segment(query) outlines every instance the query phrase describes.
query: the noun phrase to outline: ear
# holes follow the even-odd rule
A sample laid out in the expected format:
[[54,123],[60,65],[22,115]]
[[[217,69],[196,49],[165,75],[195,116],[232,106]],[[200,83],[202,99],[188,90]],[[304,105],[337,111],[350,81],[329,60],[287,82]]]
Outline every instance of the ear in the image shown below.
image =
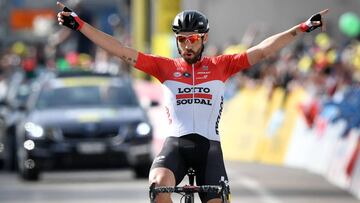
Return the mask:
[[203,41],[204,44],[206,44],[208,40],[208,34],[207,32],[204,36]]

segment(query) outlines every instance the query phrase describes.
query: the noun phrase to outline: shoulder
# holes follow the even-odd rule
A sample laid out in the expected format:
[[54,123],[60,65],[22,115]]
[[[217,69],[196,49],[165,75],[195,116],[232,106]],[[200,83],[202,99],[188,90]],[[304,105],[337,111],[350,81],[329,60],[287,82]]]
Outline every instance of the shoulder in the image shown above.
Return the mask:
[[225,62],[231,58],[233,56],[229,55],[218,55],[216,56],[205,56],[203,57],[203,61],[206,62],[210,63],[217,64]]
[[245,60],[247,61],[248,57],[246,51],[243,52],[234,54],[224,54],[213,57],[214,58],[213,60],[220,62],[229,62],[234,60],[238,61]]
[[174,63],[175,60],[171,58],[161,56],[152,54],[142,53],[144,52],[139,52],[137,57],[138,61],[143,62],[150,62],[160,64],[165,64]]
[[167,57],[165,57],[153,54],[141,52],[138,52],[138,56],[140,57],[149,58],[160,60],[164,60],[169,61],[175,60]]

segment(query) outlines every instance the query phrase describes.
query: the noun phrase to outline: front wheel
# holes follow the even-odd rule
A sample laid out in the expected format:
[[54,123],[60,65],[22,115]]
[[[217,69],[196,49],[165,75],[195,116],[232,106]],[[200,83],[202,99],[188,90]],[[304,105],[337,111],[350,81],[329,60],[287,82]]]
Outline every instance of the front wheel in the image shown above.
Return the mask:
[[222,201],[222,203],[230,203],[230,193],[224,192],[223,192],[221,197]]
[[230,203],[231,196],[230,189],[229,185],[224,181],[220,181],[220,184],[222,188],[221,195],[222,203]]
[[190,195],[186,195],[185,198],[185,203],[194,203],[194,194],[188,194]]

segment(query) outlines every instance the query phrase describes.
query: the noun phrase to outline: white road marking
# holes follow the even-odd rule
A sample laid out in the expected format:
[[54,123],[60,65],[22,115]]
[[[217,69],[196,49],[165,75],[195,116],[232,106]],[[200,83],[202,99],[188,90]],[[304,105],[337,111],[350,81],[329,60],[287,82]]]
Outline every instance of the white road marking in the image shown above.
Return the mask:
[[261,201],[261,202],[266,203],[284,203],[281,201],[272,194],[266,188],[261,185],[261,183],[252,178],[245,176],[240,176],[237,174],[236,176],[236,173],[237,172],[228,170],[229,176],[231,176],[230,181],[230,188],[232,184],[237,185],[239,184],[240,185],[249,190],[250,190],[256,194]]

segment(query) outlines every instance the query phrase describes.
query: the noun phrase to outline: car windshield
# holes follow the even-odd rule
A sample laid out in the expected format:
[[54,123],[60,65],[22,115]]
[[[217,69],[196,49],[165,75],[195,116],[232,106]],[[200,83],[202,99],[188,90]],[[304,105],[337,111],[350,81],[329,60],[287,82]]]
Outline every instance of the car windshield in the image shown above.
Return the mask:
[[35,107],[38,109],[54,108],[69,107],[109,106],[109,107],[132,106],[136,105],[135,97],[131,89],[124,86],[80,86],[76,87],[71,87],[45,88],[41,92]]

